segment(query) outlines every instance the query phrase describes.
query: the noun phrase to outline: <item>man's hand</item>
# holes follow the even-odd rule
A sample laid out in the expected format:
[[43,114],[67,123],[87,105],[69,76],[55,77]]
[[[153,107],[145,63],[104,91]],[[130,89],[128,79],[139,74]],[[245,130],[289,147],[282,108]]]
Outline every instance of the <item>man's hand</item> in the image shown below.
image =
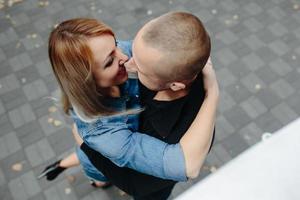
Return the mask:
[[83,143],[83,141],[78,132],[78,130],[76,124],[74,123],[72,127],[72,131],[74,138],[76,142],[79,146]]
[[216,76],[215,71],[213,68],[213,66],[210,58],[209,58],[205,66],[202,71],[203,75],[204,88],[207,94],[213,94],[217,96],[219,96],[219,88]]

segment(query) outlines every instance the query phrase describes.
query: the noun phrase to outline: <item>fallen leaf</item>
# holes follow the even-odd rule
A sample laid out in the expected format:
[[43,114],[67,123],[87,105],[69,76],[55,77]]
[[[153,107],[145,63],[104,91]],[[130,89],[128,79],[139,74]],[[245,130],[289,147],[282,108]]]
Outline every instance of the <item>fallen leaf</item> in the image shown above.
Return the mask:
[[48,123],[52,124],[54,120],[53,118],[48,118]]
[[260,84],[256,84],[255,87],[256,90],[260,90],[261,89],[261,85]]
[[234,15],[233,18],[235,20],[236,20],[240,17],[238,15]]
[[50,106],[52,107],[49,107],[48,111],[51,113],[53,113],[57,111],[57,108],[54,106]]
[[215,9],[214,8],[211,12],[213,13],[211,14],[217,14],[217,10]]
[[210,172],[214,173],[215,171],[216,173],[217,169],[215,166],[211,166],[210,168]]
[[58,120],[54,120],[54,126],[58,127],[58,126],[62,125],[62,122]]
[[76,178],[74,176],[70,175],[69,175],[66,177],[69,183],[71,183],[75,182]]
[[12,165],[11,169],[14,171],[20,171],[24,168],[23,167],[22,163],[14,163],[16,164]]
[[127,193],[119,189],[119,194],[120,196],[124,196],[128,194]]
[[67,194],[67,195],[71,193],[71,188],[65,188],[65,194]]
[[21,45],[21,43],[19,41],[16,45],[16,49],[18,49]]

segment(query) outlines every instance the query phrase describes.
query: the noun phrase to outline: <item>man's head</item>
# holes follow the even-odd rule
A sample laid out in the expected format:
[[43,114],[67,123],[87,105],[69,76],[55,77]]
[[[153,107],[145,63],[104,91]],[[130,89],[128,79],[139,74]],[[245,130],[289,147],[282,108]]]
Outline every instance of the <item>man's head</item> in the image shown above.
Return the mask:
[[202,70],[206,63],[210,54],[210,38],[200,20],[195,16],[189,13],[179,12],[172,12],[161,16],[147,23],[137,34],[133,43],[133,57],[129,62],[128,66],[134,67],[138,74],[140,81],[149,89],[157,91],[167,89],[171,89],[175,91],[185,88],[196,76]]

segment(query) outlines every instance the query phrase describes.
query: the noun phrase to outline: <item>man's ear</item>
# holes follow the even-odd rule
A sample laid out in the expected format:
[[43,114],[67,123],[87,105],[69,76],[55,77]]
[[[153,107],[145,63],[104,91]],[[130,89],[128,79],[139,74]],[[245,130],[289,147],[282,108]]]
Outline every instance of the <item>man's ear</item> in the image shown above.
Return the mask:
[[178,91],[184,89],[185,89],[186,85],[184,83],[180,82],[174,82],[170,83],[170,86],[169,86],[172,91]]

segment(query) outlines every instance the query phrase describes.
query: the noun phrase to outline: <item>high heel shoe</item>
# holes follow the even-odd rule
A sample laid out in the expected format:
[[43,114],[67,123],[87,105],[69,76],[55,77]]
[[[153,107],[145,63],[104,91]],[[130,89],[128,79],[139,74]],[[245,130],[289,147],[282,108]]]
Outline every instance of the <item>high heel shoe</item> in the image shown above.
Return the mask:
[[43,171],[38,177],[38,179],[40,179],[44,177],[45,176],[48,181],[52,181],[53,180],[66,169],[66,168],[59,166],[59,165],[61,161],[62,160],[60,160],[46,167]]

